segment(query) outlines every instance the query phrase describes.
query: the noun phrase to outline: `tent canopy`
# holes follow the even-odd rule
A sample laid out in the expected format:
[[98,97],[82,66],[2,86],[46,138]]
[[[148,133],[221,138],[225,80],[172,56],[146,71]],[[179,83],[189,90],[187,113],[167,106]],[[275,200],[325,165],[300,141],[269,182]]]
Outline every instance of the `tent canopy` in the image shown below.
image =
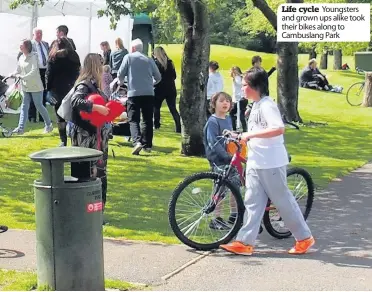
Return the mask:
[[123,39],[124,47],[129,48],[132,37],[133,19],[128,15],[122,16],[115,30],[110,29],[110,20],[105,16],[98,18],[97,12],[106,7],[105,1],[85,0],[74,0],[60,1],[54,0],[46,1],[43,6],[39,6],[23,5],[14,10],[9,9],[10,0],[0,0],[0,26],[6,36],[0,44],[0,75],[7,75],[15,70],[17,61],[16,58],[19,51],[19,44],[22,39],[28,38],[32,38],[32,34],[33,28],[38,27],[43,31],[43,40],[50,44],[56,37],[56,28],[60,25],[67,25],[69,29],[68,37],[73,39],[82,62],[87,53],[100,53],[100,43],[103,41],[108,41],[114,50],[114,40],[119,37]]
[[133,25],[139,25],[143,24],[147,25],[151,25],[153,24],[152,20],[148,15],[144,13],[139,13],[141,14],[138,14],[133,17],[134,21]]

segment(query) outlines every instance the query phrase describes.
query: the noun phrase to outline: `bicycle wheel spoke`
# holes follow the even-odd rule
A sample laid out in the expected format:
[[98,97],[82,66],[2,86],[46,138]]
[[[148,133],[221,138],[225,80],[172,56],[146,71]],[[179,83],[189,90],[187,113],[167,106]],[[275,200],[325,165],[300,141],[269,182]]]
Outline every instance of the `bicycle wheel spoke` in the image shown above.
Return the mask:
[[[241,223],[243,215],[239,214],[232,224],[229,223],[231,213],[237,213],[237,203],[235,198],[241,198],[240,194],[232,193],[233,189],[231,190],[230,182],[225,182],[221,176],[213,173],[200,173],[198,179],[191,177],[189,182],[179,186],[170,203],[170,209],[169,216],[171,227],[177,237],[184,243],[192,247],[206,250],[212,247],[215,248],[229,239],[238,231],[236,221]],[[243,204],[240,200],[239,204]]]

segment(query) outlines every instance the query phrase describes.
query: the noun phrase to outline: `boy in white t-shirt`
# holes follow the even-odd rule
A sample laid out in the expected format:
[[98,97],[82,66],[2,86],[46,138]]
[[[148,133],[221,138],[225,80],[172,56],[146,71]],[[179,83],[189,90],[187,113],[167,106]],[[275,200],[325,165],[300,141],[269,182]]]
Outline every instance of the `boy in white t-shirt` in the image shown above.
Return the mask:
[[245,204],[247,212],[247,221],[239,232],[235,242],[220,246],[223,249],[236,254],[251,255],[258,233],[267,202],[268,196],[277,208],[286,226],[290,229],[296,240],[295,246],[289,250],[289,254],[305,254],[315,242],[298,205],[287,185],[286,172],[286,167],[289,162],[287,153],[284,143],[283,133],[285,128],[278,108],[275,102],[268,96],[268,75],[263,69],[252,67],[246,74],[242,83],[243,91],[246,97],[252,99],[254,103],[248,122],[248,131],[240,135],[242,140],[248,142],[248,158],[246,168],[246,185]]

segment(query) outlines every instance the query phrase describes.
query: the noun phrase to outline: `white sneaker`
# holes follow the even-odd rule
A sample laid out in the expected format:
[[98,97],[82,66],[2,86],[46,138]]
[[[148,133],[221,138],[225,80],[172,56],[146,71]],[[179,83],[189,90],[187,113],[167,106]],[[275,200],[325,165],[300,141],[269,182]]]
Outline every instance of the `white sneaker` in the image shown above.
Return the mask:
[[44,134],[49,133],[53,131],[53,126],[51,123],[50,125],[45,127],[44,130],[43,134],[44,132]]
[[24,130],[18,127],[16,128],[11,132],[14,134],[23,135],[24,134]]

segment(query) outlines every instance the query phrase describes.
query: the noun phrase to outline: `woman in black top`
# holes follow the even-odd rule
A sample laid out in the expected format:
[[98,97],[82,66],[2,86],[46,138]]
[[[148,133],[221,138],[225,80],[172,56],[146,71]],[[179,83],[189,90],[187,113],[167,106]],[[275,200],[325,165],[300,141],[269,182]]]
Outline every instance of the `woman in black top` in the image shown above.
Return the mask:
[[109,113],[109,109],[102,105],[94,104],[86,98],[92,94],[98,94],[102,96],[107,103],[107,98],[102,92],[102,88],[101,84],[102,76],[102,66],[99,55],[90,53],[85,58],[81,72],[76,82],[76,89],[71,98],[72,114],[72,121],[73,125],[71,131],[71,136],[72,146],[84,147],[99,150],[103,152],[103,157],[94,164],[91,168],[91,172],[85,175],[82,169],[79,163],[72,164],[70,169],[73,177],[75,173],[80,177],[84,176],[89,177],[97,177],[101,179],[102,183],[102,198],[103,208],[106,202],[107,184],[107,171],[106,173],[108,154],[108,144],[110,128],[108,123],[98,129],[88,121],[83,119],[80,114],[81,111],[90,113],[94,111],[98,112],[106,117]]
[[101,49],[103,52],[103,65],[109,65],[110,63],[111,49],[109,43],[106,41],[102,41],[100,45]]
[[66,121],[60,117],[57,113],[63,99],[73,86],[79,74],[80,68],[80,62],[79,57],[69,41],[64,37],[63,37],[53,42],[54,43],[49,55],[46,72],[46,89],[48,92],[48,98],[50,101],[50,96],[53,96],[56,102],[55,107],[55,112],[56,112],[58,128],[61,141],[60,146],[67,146]]
[[160,120],[160,110],[164,99],[166,100],[169,110],[173,117],[175,124],[175,129],[177,133],[181,133],[181,127],[180,116],[177,110],[176,105],[176,101],[177,93],[175,84],[176,74],[173,62],[168,57],[165,51],[162,47],[156,47],[154,50],[153,56],[156,64],[161,74],[161,81],[155,85],[155,93],[154,116],[154,123],[155,129],[159,129],[161,125]]

